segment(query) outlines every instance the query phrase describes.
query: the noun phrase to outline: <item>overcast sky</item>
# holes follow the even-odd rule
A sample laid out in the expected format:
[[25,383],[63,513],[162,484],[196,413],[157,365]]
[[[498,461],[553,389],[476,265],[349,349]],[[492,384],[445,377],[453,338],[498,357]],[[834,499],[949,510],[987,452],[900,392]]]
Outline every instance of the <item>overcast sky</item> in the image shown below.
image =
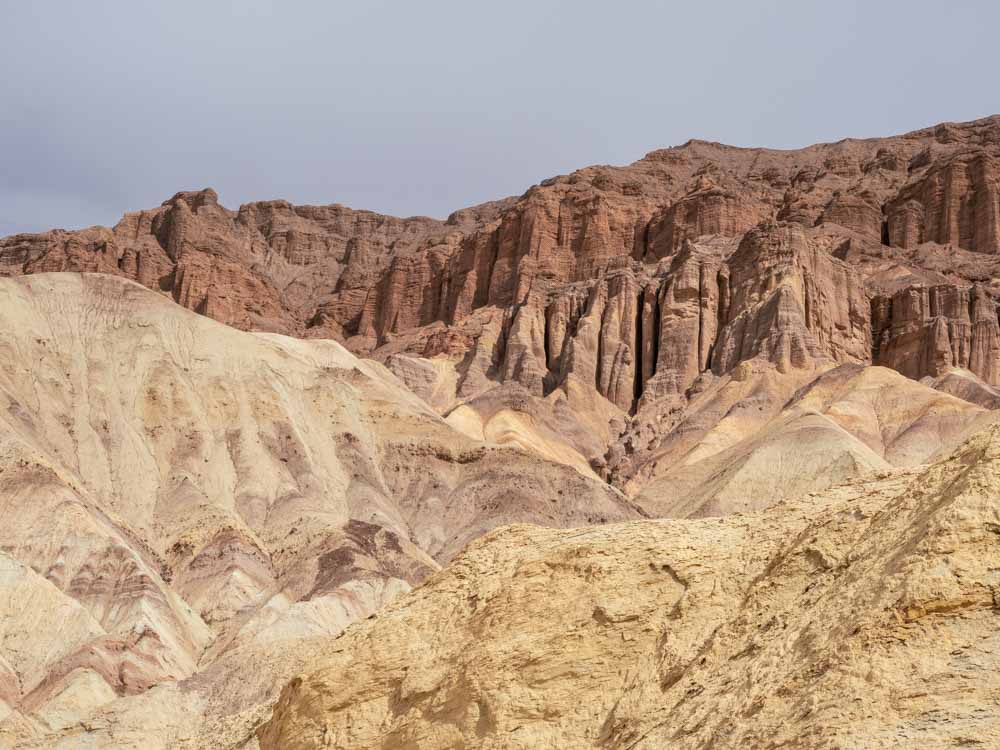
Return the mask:
[[999,2],[905,0],[630,2],[626,0],[385,1],[141,0],[0,0],[4,30],[0,56],[0,234],[114,223],[123,212],[157,205],[178,190],[213,186],[226,206],[278,196],[299,203],[339,203],[400,215],[444,216],[456,208],[516,193],[547,177],[593,163],[629,163],[649,151],[695,137],[749,146],[796,147],[819,141],[898,133],[947,120],[962,121],[1000,112]]

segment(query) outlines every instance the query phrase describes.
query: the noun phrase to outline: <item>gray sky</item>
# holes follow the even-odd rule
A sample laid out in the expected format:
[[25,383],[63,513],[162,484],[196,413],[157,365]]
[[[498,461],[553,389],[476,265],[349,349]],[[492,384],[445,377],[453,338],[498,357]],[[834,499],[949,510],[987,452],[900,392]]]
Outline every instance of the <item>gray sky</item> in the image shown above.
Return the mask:
[[0,64],[0,234],[113,223],[125,211],[157,205],[178,190],[213,186],[226,206],[279,196],[300,203],[339,203],[400,215],[444,216],[456,208],[515,193],[546,177],[593,163],[629,163],[650,150],[696,137],[743,145],[794,147],[814,142],[903,132],[946,120],[966,120],[1000,112],[999,4],[993,0],[743,1],[631,2],[548,0],[490,2],[417,0],[295,1],[0,0],[5,31]]

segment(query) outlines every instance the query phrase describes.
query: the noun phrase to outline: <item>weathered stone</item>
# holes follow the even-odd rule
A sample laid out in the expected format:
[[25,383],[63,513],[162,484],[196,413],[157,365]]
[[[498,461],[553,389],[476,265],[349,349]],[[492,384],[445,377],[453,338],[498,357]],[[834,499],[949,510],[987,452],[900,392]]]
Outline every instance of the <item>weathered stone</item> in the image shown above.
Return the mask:
[[952,285],[906,287],[889,297],[879,296],[872,299],[872,318],[875,364],[893,368],[910,378],[937,377],[954,367],[968,369],[988,384],[1000,384],[1000,330],[997,306],[981,286],[963,288]]

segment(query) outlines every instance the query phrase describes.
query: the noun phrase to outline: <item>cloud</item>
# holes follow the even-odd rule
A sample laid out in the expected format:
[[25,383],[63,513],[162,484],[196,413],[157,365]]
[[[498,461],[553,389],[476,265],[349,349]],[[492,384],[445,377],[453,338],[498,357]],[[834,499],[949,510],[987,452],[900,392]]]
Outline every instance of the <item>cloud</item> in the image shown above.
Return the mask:
[[651,150],[697,137],[745,145],[788,147],[844,137],[892,134],[948,119],[963,120],[1000,111],[1000,90],[994,85],[995,47],[992,35],[1000,20],[1000,3],[944,12],[929,0],[838,3],[835,13],[823,4],[767,1],[690,3],[509,0],[501,5],[453,1],[335,3],[328,0],[142,3],[108,0],[100,3],[13,3],[3,12],[7,34],[0,48],[0,220],[3,230],[110,223],[124,211],[156,205],[180,189],[213,186],[227,206],[276,196],[303,203],[340,203],[401,215],[445,216],[456,208],[515,193],[544,178],[592,163],[626,163]]

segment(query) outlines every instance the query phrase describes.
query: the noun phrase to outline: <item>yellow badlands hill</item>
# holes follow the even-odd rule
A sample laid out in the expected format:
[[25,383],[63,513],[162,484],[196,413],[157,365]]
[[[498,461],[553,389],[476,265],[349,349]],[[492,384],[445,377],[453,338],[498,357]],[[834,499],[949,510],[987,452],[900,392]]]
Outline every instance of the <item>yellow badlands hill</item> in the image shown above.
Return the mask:
[[521,525],[494,531],[413,592],[329,644],[323,663],[287,685],[271,719],[258,733],[261,748],[441,749],[450,748],[905,748],[1000,748],[1000,430],[991,426],[940,463],[786,502],[766,513],[687,521],[643,521],[568,532]]

